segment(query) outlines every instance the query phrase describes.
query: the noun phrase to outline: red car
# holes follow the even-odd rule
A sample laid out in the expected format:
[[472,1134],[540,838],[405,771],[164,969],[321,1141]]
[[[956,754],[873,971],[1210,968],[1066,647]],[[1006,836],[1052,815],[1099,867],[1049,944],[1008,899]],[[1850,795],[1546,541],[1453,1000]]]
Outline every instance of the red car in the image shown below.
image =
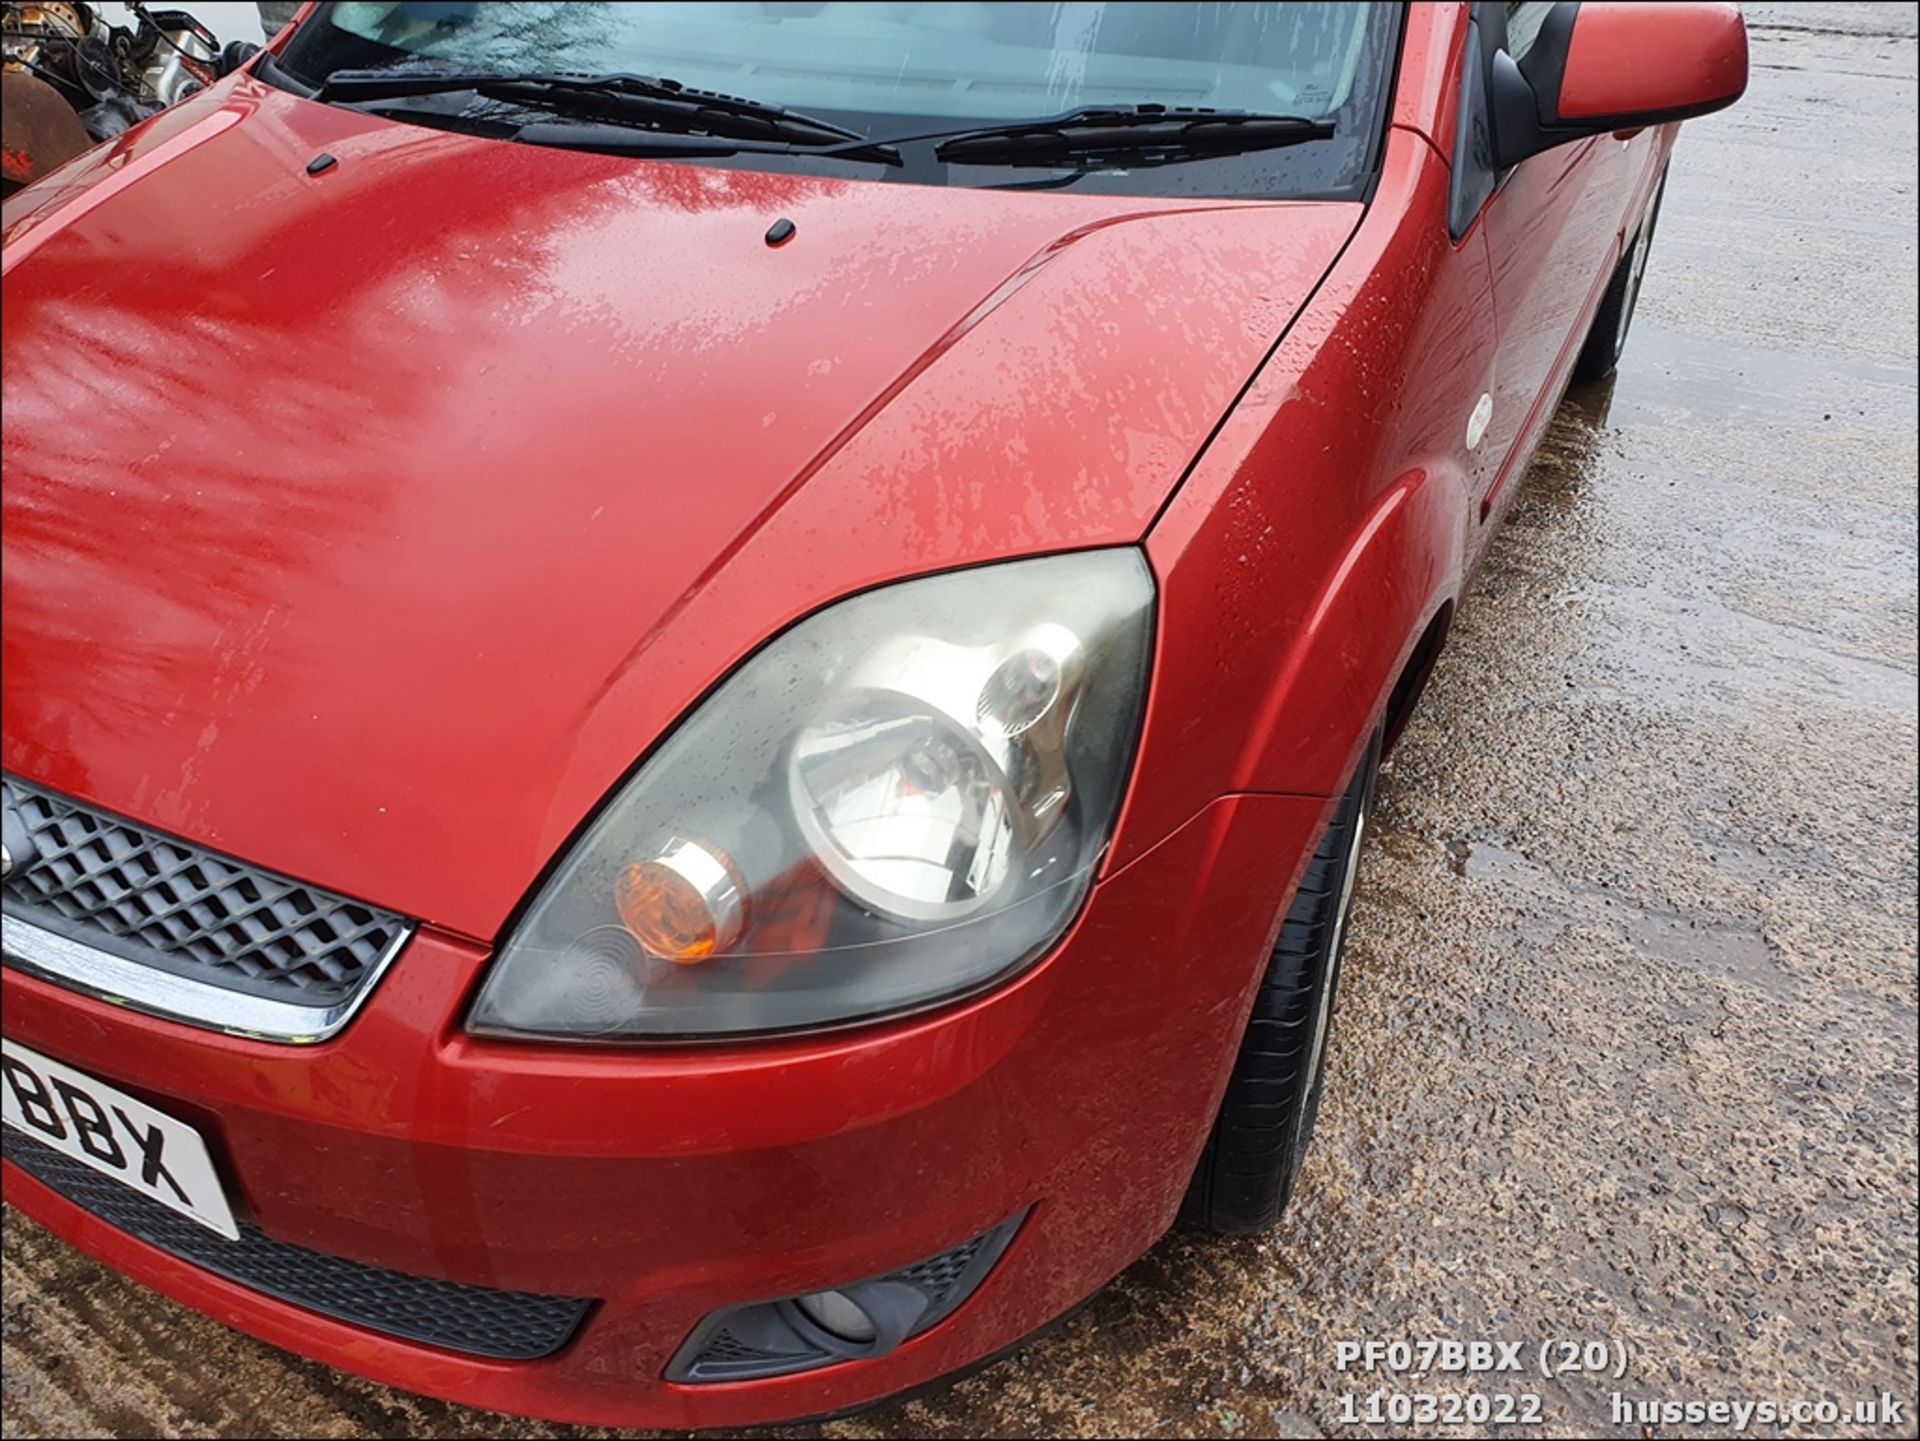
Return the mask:
[[1088,1297],[1174,1224],[1256,1229],[1285,1206],[1312,1125],[1346,915],[1374,782],[1563,386],[1611,371],[1629,328],[1676,125],[1742,93],[1746,35],[1732,7],[1699,4],[1115,5],[749,3],[635,6],[346,4],[314,6],[245,70],[16,195],[4,210],[4,1194],[43,1225],[146,1284],[273,1343],[397,1386],[517,1413],[613,1425],[732,1427],[857,1407],[995,1355]]

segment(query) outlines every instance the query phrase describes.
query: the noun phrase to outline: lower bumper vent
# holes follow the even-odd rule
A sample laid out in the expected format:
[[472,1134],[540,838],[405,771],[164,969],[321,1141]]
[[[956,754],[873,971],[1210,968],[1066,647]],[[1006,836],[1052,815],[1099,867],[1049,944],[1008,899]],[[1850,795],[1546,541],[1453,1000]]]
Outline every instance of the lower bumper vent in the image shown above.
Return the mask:
[[578,1298],[520,1293],[418,1277],[334,1257],[275,1240],[242,1220],[240,1240],[232,1241],[9,1127],[0,1127],[0,1153],[38,1181],[109,1224],[161,1250],[263,1294],[369,1330],[462,1353],[496,1359],[527,1360],[549,1355],[570,1341],[592,1303]]

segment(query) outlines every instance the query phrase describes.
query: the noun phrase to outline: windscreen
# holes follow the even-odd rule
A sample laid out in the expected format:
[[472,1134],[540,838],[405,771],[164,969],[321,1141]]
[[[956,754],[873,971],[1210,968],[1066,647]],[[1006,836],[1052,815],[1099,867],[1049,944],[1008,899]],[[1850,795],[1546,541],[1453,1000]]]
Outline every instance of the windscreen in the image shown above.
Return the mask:
[[[877,138],[935,127],[1002,123],[1061,115],[1084,107],[1154,105],[1290,115],[1333,122],[1333,136],[1307,145],[1151,167],[1105,167],[1086,188],[1278,196],[1337,192],[1356,183],[1371,160],[1396,38],[1398,6],[1336,3],[862,3],[750,3],[746,0],[627,4],[561,3],[342,3],[322,7],[281,57],[288,68],[312,83],[335,69],[438,64],[500,72],[634,73],[800,110]],[[1013,178],[1003,167],[969,165],[911,178],[951,184],[997,184]],[[756,154],[735,163],[845,174],[852,163],[823,159],[778,165]]]

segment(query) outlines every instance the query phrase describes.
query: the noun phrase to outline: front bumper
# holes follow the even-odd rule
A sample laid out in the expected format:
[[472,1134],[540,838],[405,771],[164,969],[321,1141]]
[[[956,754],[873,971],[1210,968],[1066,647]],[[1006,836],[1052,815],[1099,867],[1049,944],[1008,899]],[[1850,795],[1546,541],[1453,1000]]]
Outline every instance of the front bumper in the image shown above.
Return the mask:
[[[272,1239],[373,1266],[458,1284],[592,1299],[594,1306],[567,1347],[538,1361],[484,1360],[346,1325],[238,1285],[118,1230],[8,1163],[5,1199],[84,1250],[175,1298],[274,1344],[408,1390],[541,1418],[618,1426],[735,1427],[852,1408],[953,1372],[1002,1349],[1074,1306],[1145,1250],[1171,1222],[1216,1107],[1272,929],[1330,803],[1315,797],[1238,796],[1219,799],[1159,846],[1099,883],[1074,929],[1047,959],[991,994],[926,1016],[811,1038],[721,1046],[588,1049],[477,1041],[458,1025],[488,955],[461,939],[423,929],[346,1032],[319,1047],[293,1048],[221,1036],[128,1012],[5,969],[7,1036],[145,1098],[206,1135],[238,1213]],[[1025,1211],[1028,1218],[980,1289],[952,1315],[887,1355],[756,1382],[681,1384],[663,1379],[673,1356],[705,1317],[725,1307],[844,1284],[918,1262]]]

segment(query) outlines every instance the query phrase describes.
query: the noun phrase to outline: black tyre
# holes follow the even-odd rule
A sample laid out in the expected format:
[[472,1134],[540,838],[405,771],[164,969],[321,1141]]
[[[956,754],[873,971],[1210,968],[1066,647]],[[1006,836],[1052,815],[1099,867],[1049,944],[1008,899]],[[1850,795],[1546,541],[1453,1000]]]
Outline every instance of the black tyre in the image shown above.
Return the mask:
[[1355,876],[1377,777],[1381,739],[1378,732],[1311,859],[1285,920],[1261,983],[1227,1090],[1182,1209],[1186,1224],[1222,1233],[1260,1232],[1274,1224],[1286,1209],[1311,1136],[1324,1080],[1323,1060],[1330,1031]]
[[1623,353],[1640,290],[1664,192],[1664,173],[1639,232],[1620,260],[1604,294],[1572,372],[1574,384],[1587,384],[1601,380],[1614,372]]

